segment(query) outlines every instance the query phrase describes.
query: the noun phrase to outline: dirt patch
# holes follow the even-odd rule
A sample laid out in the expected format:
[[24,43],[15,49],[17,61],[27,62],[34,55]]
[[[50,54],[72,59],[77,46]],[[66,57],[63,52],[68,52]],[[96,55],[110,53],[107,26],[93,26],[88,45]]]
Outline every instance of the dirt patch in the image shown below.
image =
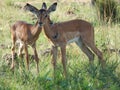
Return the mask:
[[41,2],[37,1],[33,1],[21,2],[17,1],[19,2],[14,2],[14,6],[18,8],[23,9],[23,7],[24,7],[26,3],[35,4],[39,4]]
[[0,49],[8,49],[12,47],[10,45],[0,44]]
[[[8,64],[6,65],[10,65],[12,60],[12,55],[7,53],[3,55],[2,58],[5,62],[6,63]],[[15,59],[17,57],[17,53],[15,53]]]
[[[11,64],[12,60],[12,55],[9,53],[7,53],[3,55],[2,58],[5,62],[6,63],[9,65]],[[40,50],[41,57],[42,56],[49,56],[47,55],[51,54],[51,48],[48,48],[44,50]],[[35,59],[34,55],[29,54],[29,59],[33,61]],[[18,57],[19,58],[16,52],[14,56],[15,58],[14,57],[15,61]],[[21,56],[21,58],[25,58],[25,54],[23,53]]]
[[[11,65],[12,59],[12,54],[7,53],[3,55],[2,58],[5,62],[6,63],[8,64],[6,65]],[[19,58],[16,52],[14,55],[15,62],[17,62],[16,59]],[[30,60],[34,60],[34,55],[30,55],[29,53],[29,56]],[[24,58],[25,56],[24,52],[21,56],[21,58]]]
[[6,47],[4,44],[0,44],[0,48],[3,49],[7,48]]
[[75,15],[74,11],[68,10],[67,13],[67,15]]

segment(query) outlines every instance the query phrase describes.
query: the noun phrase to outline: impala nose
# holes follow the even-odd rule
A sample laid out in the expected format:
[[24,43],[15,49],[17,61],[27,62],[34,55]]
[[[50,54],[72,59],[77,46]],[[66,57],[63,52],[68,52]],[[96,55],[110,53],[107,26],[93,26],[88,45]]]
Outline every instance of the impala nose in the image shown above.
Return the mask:
[[39,22],[39,25],[42,26],[44,24],[41,22]]

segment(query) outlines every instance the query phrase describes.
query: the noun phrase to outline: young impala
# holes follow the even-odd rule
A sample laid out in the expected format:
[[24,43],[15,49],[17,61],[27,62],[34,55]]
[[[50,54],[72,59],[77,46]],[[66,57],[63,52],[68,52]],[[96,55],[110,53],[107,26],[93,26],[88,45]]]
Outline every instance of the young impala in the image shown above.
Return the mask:
[[103,56],[100,50],[95,46],[94,39],[94,29],[92,25],[88,22],[83,20],[77,19],[64,22],[59,23],[55,23],[51,25],[50,22],[49,16],[51,12],[55,11],[56,9],[57,3],[54,3],[47,9],[46,3],[43,3],[42,7],[43,8],[39,10],[35,8],[34,10],[31,10],[32,5],[27,7],[26,9],[35,14],[39,13],[40,19],[40,23],[42,27],[43,25],[45,33],[48,38],[52,41],[54,45],[52,50],[53,56],[53,62],[54,70],[56,66],[57,52],[58,51],[57,48],[59,47],[61,48],[62,60],[62,62],[64,70],[64,71],[65,76],[67,72],[66,69],[66,45],[70,43],[75,42],[88,57],[90,62],[94,60],[94,54],[89,50],[91,49],[98,57],[102,65],[104,64]]
[[[14,44],[19,43],[20,47],[19,45],[19,51],[18,55],[21,56],[21,54],[24,48],[27,65],[27,69],[29,70],[29,59],[27,46],[29,45],[33,48],[35,60],[37,65],[37,72],[39,72],[39,68],[38,66],[39,60],[38,55],[36,49],[36,40],[38,39],[39,35],[41,32],[42,28],[40,22],[39,14],[37,14],[38,19],[35,25],[30,24],[23,21],[18,21],[13,25],[11,27],[10,32],[11,30],[12,43],[13,47],[12,45],[12,60],[11,69],[15,68],[14,67],[14,61],[15,47],[16,45]],[[32,7],[28,4],[24,7],[29,6],[31,7],[31,10],[35,10],[36,8],[32,6]]]

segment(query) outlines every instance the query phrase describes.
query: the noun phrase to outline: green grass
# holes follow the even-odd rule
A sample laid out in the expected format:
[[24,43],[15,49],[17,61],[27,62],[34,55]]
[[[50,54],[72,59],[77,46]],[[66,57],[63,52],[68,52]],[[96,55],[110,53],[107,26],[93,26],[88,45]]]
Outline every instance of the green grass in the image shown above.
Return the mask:
[[[22,20],[31,23],[35,23],[36,21],[37,20],[32,20],[33,17],[31,17],[32,14],[21,9],[19,7],[24,5],[28,1],[34,5],[39,8],[41,8],[42,2],[45,0],[34,0],[36,1],[28,0],[6,0],[2,1],[0,0],[0,33],[0,58],[1,56],[0,63],[0,90],[119,90],[120,88],[120,55],[119,51],[118,51],[114,52],[111,53],[109,49],[117,49],[119,50],[120,44],[120,39],[119,41],[120,35],[120,27],[119,23],[115,23],[111,25],[107,24],[102,24],[102,23],[98,21],[97,14],[95,10],[95,7],[91,7],[90,5],[84,5],[79,3],[73,2],[65,2],[59,1],[58,4],[57,10],[53,13],[51,15],[51,19],[55,22],[60,22],[77,18],[82,19],[83,19],[92,23],[95,28],[95,41],[97,46],[103,53],[105,59],[107,63],[105,68],[104,69],[98,64],[98,60],[95,56],[94,65],[90,67],[88,59],[84,53],[74,44],[71,44],[67,46],[67,65],[68,77],[64,78],[63,72],[63,68],[61,62],[61,58],[60,51],[59,49],[57,64],[57,70],[55,74],[55,79],[53,73],[53,68],[51,62],[51,58],[52,58],[50,54],[46,55],[41,55],[41,51],[43,51],[47,49],[47,48],[51,48],[52,43],[48,40],[44,34],[44,32],[41,33],[39,38],[37,41],[37,49],[40,60],[41,60],[39,64],[40,73],[38,74],[37,75],[36,68],[36,64],[34,60],[30,59],[30,71],[26,71],[26,64],[25,59],[16,58],[16,65],[15,70],[14,72],[10,71],[10,65],[8,65],[6,60],[2,58],[6,53],[10,54],[11,52],[11,42],[9,26],[13,24],[14,22],[18,20]],[[46,0],[47,4],[50,5],[55,0]],[[29,53],[33,55],[33,52],[31,48],[29,48]],[[20,3],[18,4],[16,6],[16,3]]]

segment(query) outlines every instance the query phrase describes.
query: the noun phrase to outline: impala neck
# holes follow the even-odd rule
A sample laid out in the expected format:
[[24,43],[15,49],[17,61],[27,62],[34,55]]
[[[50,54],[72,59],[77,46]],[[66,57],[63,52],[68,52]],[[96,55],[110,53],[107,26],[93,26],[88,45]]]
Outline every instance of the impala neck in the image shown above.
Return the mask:
[[52,24],[51,26],[51,19],[50,21],[49,16],[45,21],[44,29],[45,33],[46,34],[48,38],[53,39],[53,37],[55,34],[56,33],[52,30],[51,29]]
[[42,28],[41,25],[40,27],[37,21],[36,23],[33,27],[32,35],[33,34],[35,36],[39,36],[40,33]]

